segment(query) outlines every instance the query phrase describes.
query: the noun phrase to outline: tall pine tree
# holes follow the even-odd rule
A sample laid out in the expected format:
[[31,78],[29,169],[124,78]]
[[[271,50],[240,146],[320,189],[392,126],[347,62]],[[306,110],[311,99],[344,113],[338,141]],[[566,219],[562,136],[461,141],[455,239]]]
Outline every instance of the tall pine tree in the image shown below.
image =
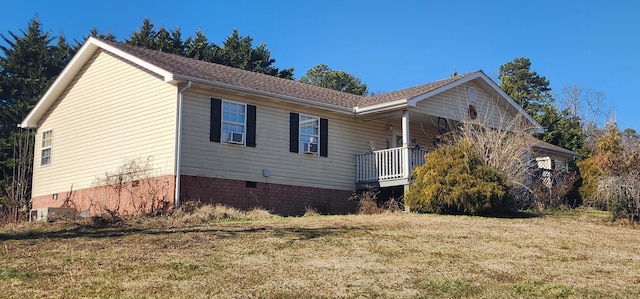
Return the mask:
[[[2,53],[0,57],[0,186],[0,194],[4,197],[13,175],[14,166],[18,163],[33,163],[29,161],[16,161],[15,156],[16,147],[20,144],[33,144],[27,140],[33,136],[25,136],[17,126],[28,113],[66,65],[71,57],[71,48],[62,34],[57,39],[54,45],[54,38],[50,32],[44,30],[37,16],[36,17],[29,22],[26,30],[21,30],[21,35],[9,31],[8,36],[0,35],[7,46],[0,46]],[[24,175],[30,179],[30,173]]]
[[302,82],[314,85],[359,95],[366,95],[368,91],[367,85],[358,78],[346,72],[334,70],[323,64],[319,64],[308,70],[304,76],[300,78],[300,82]]
[[214,62],[233,67],[256,72],[288,79],[293,79],[293,68],[289,68],[281,71],[276,67],[271,65],[276,61],[270,57],[270,51],[266,49],[266,45],[262,43],[253,49],[253,39],[249,36],[244,37],[240,36],[237,29],[234,29],[224,42],[222,47],[216,47]]
[[271,54],[264,43],[254,47],[253,40],[250,36],[241,36],[235,28],[220,47],[214,43],[209,43],[204,33],[199,29],[194,37],[189,37],[183,42],[180,29],[171,31],[162,27],[156,31],[150,20],[146,18],[140,28],[136,31],[125,41],[127,44],[179,55],[251,71],[293,80],[293,67],[282,70],[274,66],[275,59],[271,58]]
[[581,151],[584,146],[585,135],[580,126],[580,120],[566,111],[559,111],[551,94],[550,82],[544,76],[540,76],[537,72],[531,70],[531,61],[527,58],[517,58],[501,66],[499,70],[500,87],[529,114],[545,128],[546,132],[536,137],[546,142],[566,148],[573,151]]
[[545,106],[553,105],[554,100],[551,94],[550,82],[544,77],[531,70],[531,61],[527,58],[517,58],[510,62],[500,66],[498,79],[501,80],[500,87],[528,113],[536,119],[543,114]]

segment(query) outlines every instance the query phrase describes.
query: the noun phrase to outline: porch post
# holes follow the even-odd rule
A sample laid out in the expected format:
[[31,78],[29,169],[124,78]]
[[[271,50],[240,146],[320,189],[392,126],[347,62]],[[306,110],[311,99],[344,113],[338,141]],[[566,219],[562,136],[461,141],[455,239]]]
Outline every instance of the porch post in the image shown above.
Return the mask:
[[409,118],[409,114],[408,110],[403,110],[402,115],[402,136],[403,142],[402,155],[403,157],[402,162],[402,166],[404,178],[410,178],[411,174],[410,161],[410,150],[409,146],[410,146]]
[[[410,179],[411,175],[410,156],[411,152],[410,151],[410,145],[409,114],[409,110],[403,110],[402,115],[402,126],[403,146],[403,150],[402,148],[404,158],[402,168],[403,166],[403,174],[406,179]],[[408,193],[409,186],[408,182],[404,187],[404,194]],[[410,211],[410,207],[405,203],[405,211],[408,212]]]
[[409,113],[407,110],[403,110],[402,115],[402,131],[403,147],[409,147],[410,138],[409,125]]

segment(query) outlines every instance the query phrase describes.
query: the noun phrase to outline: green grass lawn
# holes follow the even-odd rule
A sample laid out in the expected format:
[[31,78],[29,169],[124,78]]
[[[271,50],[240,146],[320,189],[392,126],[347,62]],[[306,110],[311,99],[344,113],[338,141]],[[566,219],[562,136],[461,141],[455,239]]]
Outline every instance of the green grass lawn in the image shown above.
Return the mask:
[[355,297],[398,298],[463,298],[467,297],[524,298],[640,298],[640,228],[608,223],[605,214],[587,211],[572,212],[520,218],[495,218],[402,214],[296,217],[258,217],[253,220],[210,220],[206,217],[164,217],[100,225],[84,222],[24,224],[0,228],[0,297],[16,298],[49,297],[71,298],[90,297],[138,298],[143,297],[178,298],[351,298]]

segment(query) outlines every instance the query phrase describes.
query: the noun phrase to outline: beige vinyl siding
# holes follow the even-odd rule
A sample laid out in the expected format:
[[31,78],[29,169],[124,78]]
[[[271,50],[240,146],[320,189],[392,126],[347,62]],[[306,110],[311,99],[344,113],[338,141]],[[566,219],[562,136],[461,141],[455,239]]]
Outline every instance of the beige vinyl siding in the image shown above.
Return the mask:
[[[434,149],[434,138],[438,137],[440,134],[434,120],[430,118],[424,118],[412,113],[410,119],[410,127],[409,125],[410,137],[409,141],[413,147],[416,143],[423,149]],[[393,148],[396,135],[402,136],[402,122],[401,113],[397,113],[397,115],[392,117],[386,117],[375,122],[368,122],[365,124],[375,124],[377,130],[375,136],[370,136],[370,140],[374,140],[375,144],[374,145],[376,150],[380,150],[387,149],[387,141],[390,148]],[[364,153],[364,150],[359,151]],[[382,127],[378,127],[381,125],[382,121]]]
[[504,101],[498,101],[497,98],[493,97],[477,84],[471,82],[452,88],[425,100],[418,102],[414,111],[429,115],[438,116],[457,121],[470,120],[468,112],[468,108],[471,103],[467,98],[466,93],[468,87],[473,86],[477,91],[478,95],[477,103],[474,105],[477,112],[477,120],[482,121],[493,127],[498,127],[503,123],[507,123],[513,120],[514,114],[507,112],[508,104]]
[[[369,141],[373,141],[378,145],[384,145],[387,136],[385,123],[380,121],[365,122],[355,119],[350,115],[339,114],[304,108],[252,97],[243,98],[228,94],[189,90],[185,95],[184,110],[182,174],[198,176],[314,187],[342,190],[355,190],[355,153],[367,152]],[[209,142],[210,114],[210,101],[211,97],[241,102],[257,106],[256,148]],[[290,112],[301,113],[328,119],[328,158],[289,152],[289,126]],[[270,170],[270,175],[267,179],[262,175],[265,168]]]
[[[114,172],[126,161],[151,158],[153,162],[153,173],[159,175],[173,174],[174,170],[177,88],[156,76],[107,52],[99,51],[87,63],[75,79],[39,123],[36,138],[33,192],[33,197],[55,193],[66,192],[72,188],[76,190],[93,186],[97,177],[104,177],[105,172]],[[53,130],[51,162],[49,166],[40,166],[40,151],[42,131]]]

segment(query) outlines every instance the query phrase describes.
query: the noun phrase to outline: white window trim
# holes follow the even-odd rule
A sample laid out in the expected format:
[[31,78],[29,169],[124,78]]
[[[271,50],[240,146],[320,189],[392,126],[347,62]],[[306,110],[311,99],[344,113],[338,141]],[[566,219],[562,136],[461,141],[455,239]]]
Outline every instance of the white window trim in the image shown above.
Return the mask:
[[[299,114],[298,135],[298,142],[299,144],[298,149],[298,153],[306,155],[319,156],[320,154],[320,147],[321,143],[320,136],[321,126],[320,122],[320,118],[321,117],[307,114]],[[315,118],[317,124],[318,130],[318,134],[316,135],[307,134],[303,134],[300,129],[303,122],[303,116],[309,118]],[[314,143],[317,144],[315,154],[304,151],[301,139],[302,135],[316,138],[317,142]],[[309,120],[304,121],[309,123]]]
[[[221,143],[226,144],[242,146],[246,146],[247,124],[247,104],[245,103],[227,100],[221,100],[221,107],[220,112],[221,114],[220,118],[221,122],[220,127],[220,135],[221,133],[220,139]],[[224,121],[224,110],[225,112],[224,106],[225,103],[230,103],[244,106],[244,118],[243,123],[239,123],[230,121]],[[243,130],[242,134],[243,134],[242,142],[240,143],[229,142],[225,141],[224,134],[225,136],[224,125],[225,123],[237,125],[243,125]]]
[[[40,166],[42,167],[46,167],[51,165],[52,163],[52,154],[53,134],[53,129],[46,129],[48,130],[43,130],[41,134],[40,145],[41,146],[40,153]],[[49,146],[45,146],[43,145],[44,141],[44,134],[48,132],[50,132],[50,142]],[[43,154],[45,150],[49,149],[49,154],[48,158],[49,162],[47,164],[43,164]]]

